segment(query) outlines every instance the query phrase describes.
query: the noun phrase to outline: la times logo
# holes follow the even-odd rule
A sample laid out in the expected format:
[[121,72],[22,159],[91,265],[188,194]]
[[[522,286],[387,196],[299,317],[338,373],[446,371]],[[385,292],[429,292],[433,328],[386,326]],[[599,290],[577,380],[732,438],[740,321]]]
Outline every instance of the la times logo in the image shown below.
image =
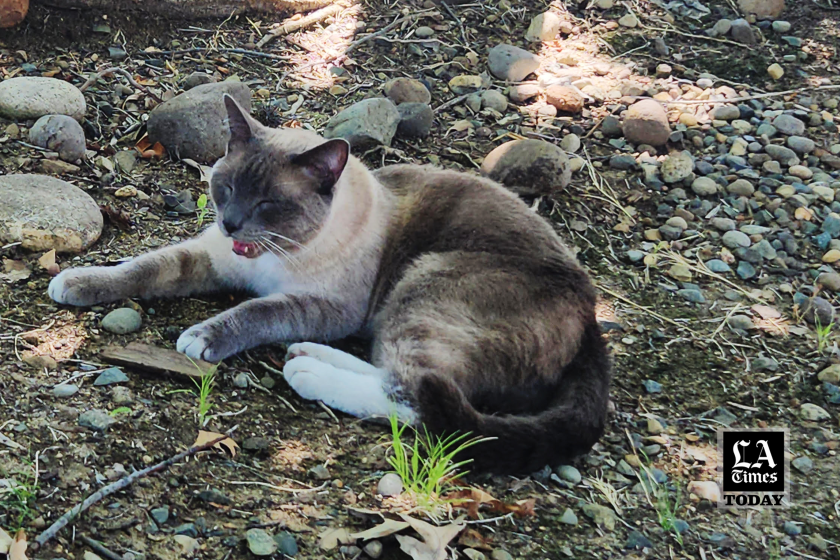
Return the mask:
[[746,430],[724,429],[718,430],[718,442],[719,452],[722,459],[722,498],[721,507],[748,507],[763,506],[777,508],[790,506],[789,485],[789,464],[787,456],[789,438],[787,428]]

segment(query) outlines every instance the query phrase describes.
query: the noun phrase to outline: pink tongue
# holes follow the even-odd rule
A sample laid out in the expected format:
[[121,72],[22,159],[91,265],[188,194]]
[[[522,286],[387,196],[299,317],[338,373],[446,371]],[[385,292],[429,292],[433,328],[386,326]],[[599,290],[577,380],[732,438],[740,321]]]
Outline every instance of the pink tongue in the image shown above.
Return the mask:
[[233,240],[233,251],[238,255],[243,256],[248,258],[252,258],[256,256],[258,251],[256,245],[253,243],[247,243]]

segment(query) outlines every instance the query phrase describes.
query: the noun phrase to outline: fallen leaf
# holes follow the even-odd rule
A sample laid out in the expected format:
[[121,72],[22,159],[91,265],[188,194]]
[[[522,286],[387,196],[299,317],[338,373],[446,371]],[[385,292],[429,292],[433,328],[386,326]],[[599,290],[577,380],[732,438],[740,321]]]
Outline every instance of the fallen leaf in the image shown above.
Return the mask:
[[27,279],[31,275],[31,271],[23,261],[19,261],[8,259],[3,259],[3,265],[4,273],[0,273],[0,279],[13,283]]
[[329,529],[320,535],[319,547],[324,550],[331,550],[337,547],[339,543],[347,545],[355,543],[355,540],[350,535],[349,531],[345,528],[341,528],[337,529]]
[[407,523],[423,538],[422,542],[415,538],[401,535],[395,535],[402,550],[411,556],[413,560],[446,560],[448,556],[446,548],[449,542],[453,539],[466,527],[466,523],[460,520],[441,526],[436,526],[400,513],[401,518]]
[[297,533],[310,532],[314,532],[314,529],[302,521],[298,516],[293,513],[281,510],[273,510],[268,512],[268,517],[270,521],[277,523],[279,527],[284,528]]
[[[198,437],[192,446],[196,447],[204,445],[218,438],[223,437],[223,434],[199,430]],[[224,448],[229,451],[233,459],[236,455],[236,452],[239,446],[235,441],[228,437],[220,441],[213,445],[213,448],[221,450]]]
[[350,538],[368,540],[381,538],[401,531],[410,525],[406,522],[402,522],[390,519],[386,519],[383,523],[365,531],[355,533],[350,535]]
[[189,166],[194,168],[198,170],[200,175],[200,180],[208,184],[210,183],[210,177],[212,172],[212,168],[208,166],[203,165],[191,159],[187,158],[182,158],[181,161]]
[[18,532],[13,543],[10,545],[8,553],[8,560],[27,560],[26,552],[27,544],[26,537],[24,532],[21,528]]
[[122,211],[111,205],[101,205],[100,208],[101,213],[109,219],[112,224],[113,224],[123,231],[129,230],[133,223],[129,213],[124,211]]
[[752,311],[758,314],[763,319],[776,319],[782,317],[782,313],[772,307],[756,304],[751,307]]
[[468,548],[481,549],[489,551],[493,549],[493,547],[489,545],[487,540],[479,532],[474,529],[469,528],[462,532],[458,540],[458,544]]
[[38,261],[39,265],[44,269],[49,272],[53,272],[57,266],[56,261],[56,252],[54,248],[40,257]]

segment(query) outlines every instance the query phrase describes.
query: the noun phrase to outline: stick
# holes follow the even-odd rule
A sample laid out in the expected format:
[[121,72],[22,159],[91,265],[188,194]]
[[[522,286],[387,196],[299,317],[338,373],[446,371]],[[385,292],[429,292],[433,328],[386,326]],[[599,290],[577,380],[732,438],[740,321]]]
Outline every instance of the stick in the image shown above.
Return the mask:
[[114,552],[103,546],[100,542],[93,539],[82,534],[80,538],[98,554],[111,560],[121,560],[124,558],[122,556]]
[[[305,28],[325,20],[330,17],[339,13],[346,7],[338,4],[334,4],[313,12],[309,15],[296,20],[288,20],[278,28],[266,34],[257,42],[256,47],[261,48],[278,36],[284,36]],[[359,12],[360,5],[354,5],[347,8],[354,13]]]
[[193,47],[195,48],[172,50],[164,50],[138,53],[137,56],[141,56],[147,58],[151,58],[155,55],[176,55],[203,52],[214,52],[238,54],[276,60],[287,61],[289,57],[252,50],[237,48],[207,47]]
[[99,72],[87,80],[83,85],[79,87],[79,90],[83,92],[99,79],[109,74],[118,73],[124,76],[129,82],[133,86],[139,89],[155,99],[158,103],[162,102],[161,98],[149,90],[144,86],[135,81],[131,74],[126,69],[118,67],[109,67]]
[[[734,103],[752,100],[786,95],[799,93],[807,91],[832,90],[840,89],[840,85],[824,85],[822,86],[811,86],[777,92],[770,92],[729,99],[719,100],[687,100],[659,101],[668,105],[686,105]],[[633,96],[632,99],[649,99],[651,98],[640,96]]]
[[165,469],[184,458],[209,449],[229,436],[239,426],[235,426],[223,435],[203,445],[189,448],[166,460],[142,470],[136,471],[117,481],[102,488],[68,511],[57,520],[48,528],[36,537],[35,541],[36,547],[41,547],[72,521],[91,506],[110,495],[129,486],[135,481],[148,475]]

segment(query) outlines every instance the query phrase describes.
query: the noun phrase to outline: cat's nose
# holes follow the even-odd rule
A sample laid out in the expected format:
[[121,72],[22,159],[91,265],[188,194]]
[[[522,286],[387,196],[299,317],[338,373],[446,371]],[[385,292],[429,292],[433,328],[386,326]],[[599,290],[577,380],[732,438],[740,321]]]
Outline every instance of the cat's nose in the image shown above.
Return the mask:
[[232,220],[225,218],[222,223],[226,231],[229,235],[234,233],[241,229],[241,224],[237,223]]

